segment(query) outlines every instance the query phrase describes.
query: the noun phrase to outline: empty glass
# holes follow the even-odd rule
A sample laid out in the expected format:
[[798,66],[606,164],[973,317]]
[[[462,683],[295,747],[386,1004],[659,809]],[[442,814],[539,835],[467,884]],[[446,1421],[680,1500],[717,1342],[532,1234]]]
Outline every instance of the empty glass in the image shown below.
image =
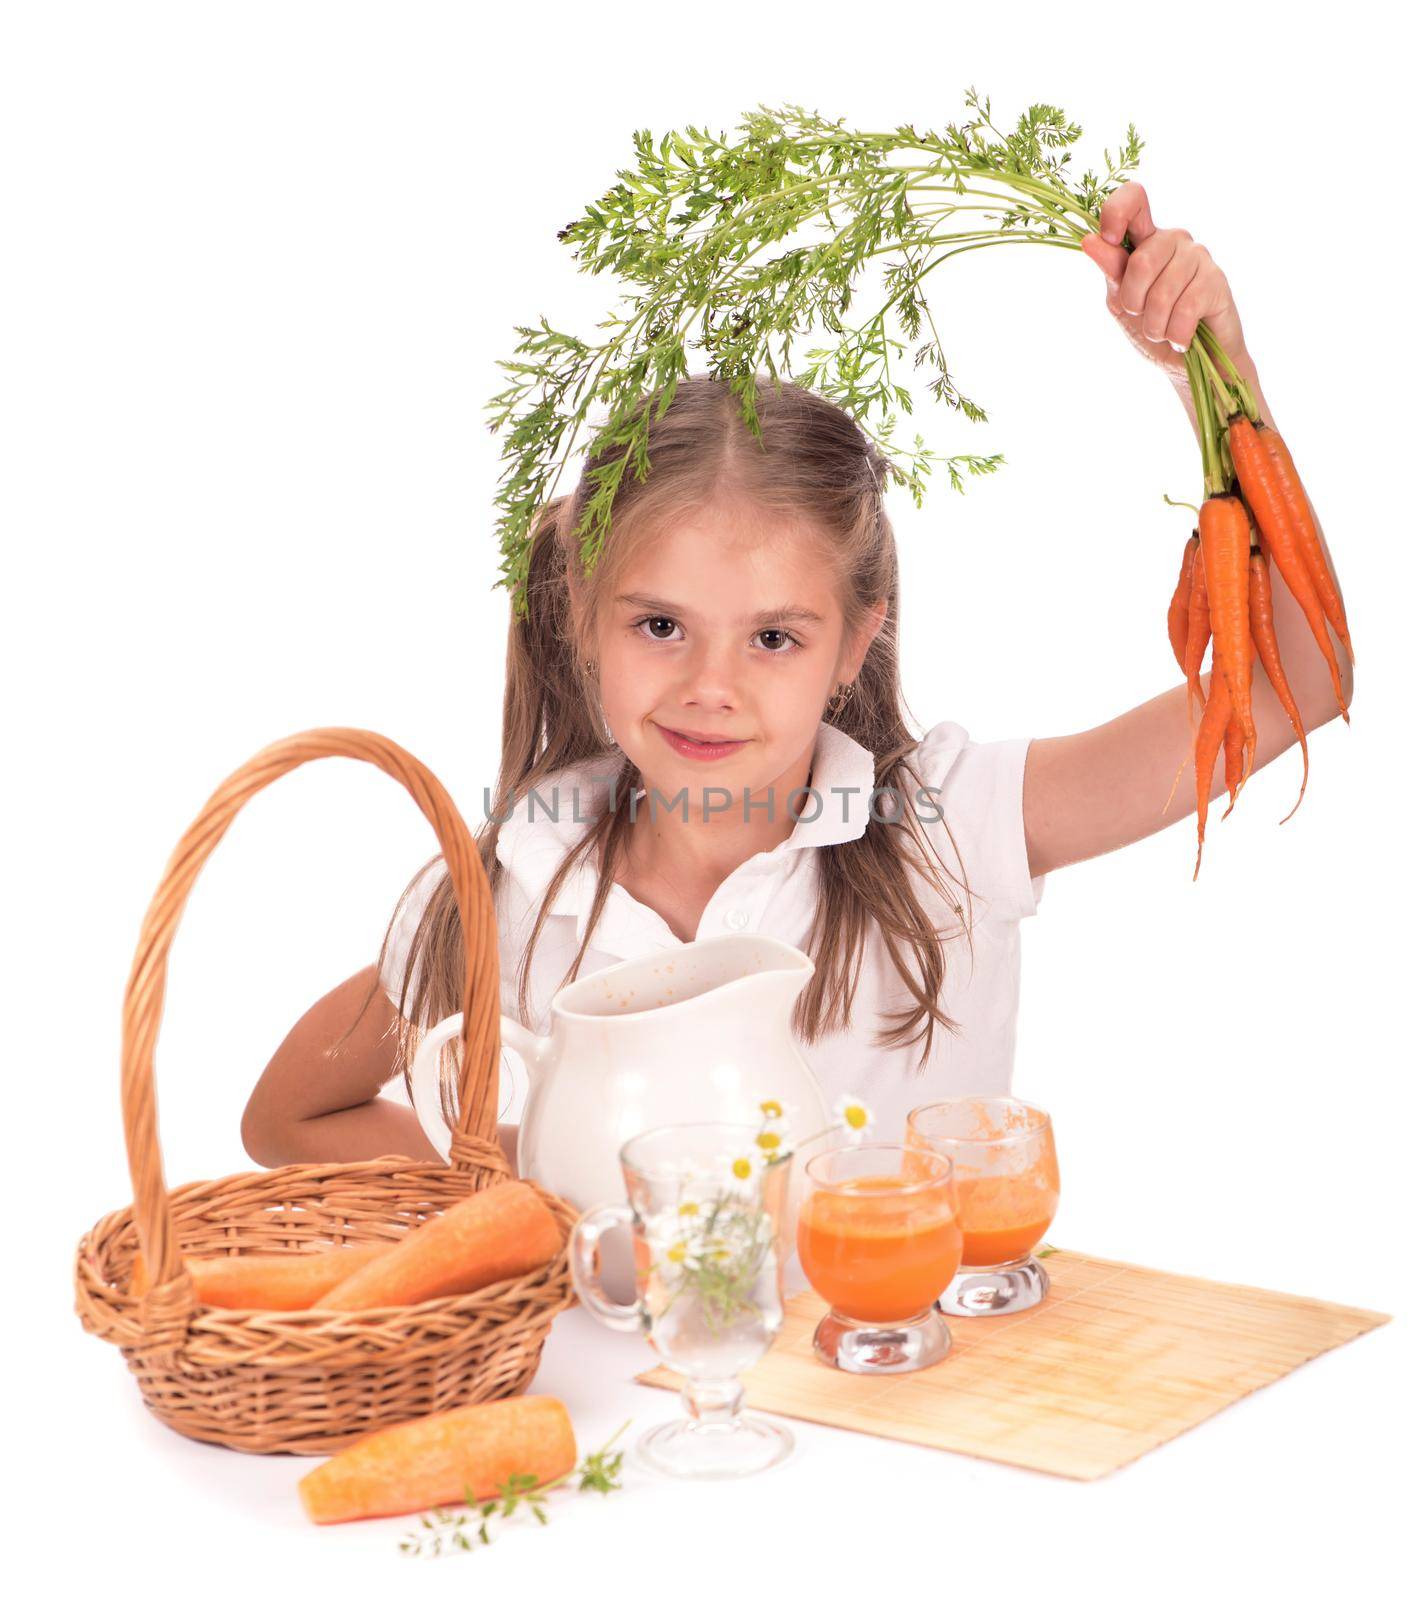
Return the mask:
[[811,1286],[830,1306],[814,1333],[814,1350],[825,1363],[855,1373],[909,1372],[940,1362],[950,1351],[950,1331],[933,1304],[960,1264],[962,1248],[951,1160],[935,1152],[898,1143],[878,1142],[840,1146],[812,1156],[804,1166],[804,1189],[797,1230],[798,1260]]
[[[629,1204],[609,1203],[586,1210],[574,1226],[571,1265],[576,1292],[587,1309],[614,1330],[644,1333],[665,1364],[687,1377],[680,1393],[687,1417],[646,1431],[635,1444],[638,1457],[658,1470],[680,1477],[717,1478],[743,1476],[774,1465],[793,1449],[793,1434],[773,1421],[742,1413],[744,1391],[737,1375],[767,1351],[783,1321],[780,1239],[787,1193],[788,1161],[767,1161],[755,1142],[759,1129],[751,1124],[705,1123],[667,1126],[640,1134],[622,1146],[619,1156]],[[636,1301],[627,1307],[608,1300],[600,1288],[595,1257],[599,1238],[618,1224],[631,1227],[636,1263]]]
[[954,1164],[963,1238],[961,1266],[937,1304],[948,1315],[977,1316],[1015,1312],[1039,1304],[1050,1284],[1046,1272],[1030,1252],[1048,1230],[1058,1205],[1060,1185],[1051,1121],[1047,1113],[1030,1103],[1007,1097],[962,1097],[919,1106],[908,1114],[906,1136],[909,1145],[948,1156]]

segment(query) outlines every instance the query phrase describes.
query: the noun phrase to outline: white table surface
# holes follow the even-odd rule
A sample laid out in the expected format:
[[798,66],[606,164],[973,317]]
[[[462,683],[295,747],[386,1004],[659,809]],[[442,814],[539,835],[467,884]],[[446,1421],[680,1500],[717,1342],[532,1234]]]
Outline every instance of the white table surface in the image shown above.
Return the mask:
[[[34,1500],[19,1525],[53,1542],[53,1555],[108,1583],[116,1563],[144,1572],[152,1595],[474,1593],[609,1592],[614,1582],[679,1595],[757,1595],[782,1582],[826,1581],[839,1595],[926,1583],[949,1594],[968,1581],[996,1594],[1036,1593],[1043,1578],[1097,1595],[1241,1594],[1266,1581],[1308,1595],[1332,1584],[1398,1594],[1393,1579],[1373,1587],[1408,1537],[1411,1514],[1414,1343],[1404,1322],[1393,1322],[1317,1359],[1108,1477],[1086,1484],[787,1418],[797,1447],[781,1465],[747,1480],[693,1484],[664,1479],[627,1459],[623,1490],[604,1497],[561,1489],[550,1496],[550,1524],[507,1523],[490,1546],[418,1563],[396,1549],[413,1516],[319,1528],[306,1521],[294,1486],[311,1459],[247,1456],[183,1439],[149,1416],[118,1353],[83,1333],[72,1316],[67,1333],[55,1327],[54,1367],[67,1375],[65,1394],[18,1392],[40,1460],[26,1486]],[[608,1331],[579,1306],[556,1318],[531,1392],[556,1394],[569,1406],[581,1453],[598,1448],[629,1418],[619,1445],[678,1411],[677,1395],[632,1381],[655,1357],[641,1338]],[[11,1535],[11,1556],[31,1540]]]

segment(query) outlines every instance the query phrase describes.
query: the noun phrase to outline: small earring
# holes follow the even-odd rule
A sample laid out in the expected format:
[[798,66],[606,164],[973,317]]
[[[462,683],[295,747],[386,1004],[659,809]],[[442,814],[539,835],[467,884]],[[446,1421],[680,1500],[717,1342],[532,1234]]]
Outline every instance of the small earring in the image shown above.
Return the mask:
[[830,701],[827,709],[830,715],[837,715],[841,710],[853,693],[854,684],[850,682],[845,685],[841,685]]

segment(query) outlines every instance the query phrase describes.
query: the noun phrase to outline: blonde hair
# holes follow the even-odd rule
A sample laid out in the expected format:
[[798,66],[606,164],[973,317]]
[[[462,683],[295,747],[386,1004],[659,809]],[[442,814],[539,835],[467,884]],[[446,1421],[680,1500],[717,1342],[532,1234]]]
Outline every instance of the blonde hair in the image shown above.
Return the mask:
[[[568,765],[613,754],[592,680],[580,663],[594,656],[596,620],[644,538],[730,491],[822,535],[837,581],[846,641],[861,634],[883,597],[887,610],[845,704],[824,717],[873,753],[876,787],[897,792],[891,822],[871,821],[860,838],[818,848],[819,894],[806,950],[816,969],[796,1002],[792,1026],[805,1043],[849,1025],[867,933],[879,928],[909,1002],[874,1043],[884,1049],[924,1040],[918,1072],[925,1070],[935,1026],[961,1031],[936,1002],[947,971],[943,941],[972,933],[962,908],[967,884],[950,873],[925,834],[912,802],[924,785],[909,757],[917,742],[906,727],[898,661],[899,580],[895,542],[882,497],[888,463],[846,412],[807,389],[762,378],[755,380],[760,439],[751,434],[731,386],[702,373],[680,380],[668,408],[649,423],[649,475],[623,474],[613,503],[611,530],[590,577],[583,570],[576,531],[602,461],[588,457],[574,493],[547,503],[535,528],[527,579],[527,618],[510,623],[497,800],[476,839],[495,898],[503,868],[495,852],[501,826],[546,778]],[[417,922],[401,981],[398,1056],[406,1077],[420,1031],[461,1007],[464,938],[447,875]],[[599,875],[586,933],[562,983],[577,977],[632,828],[630,797],[645,783],[631,758],[623,756],[604,807],[563,860],[546,891],[518,968],[518,1011],[526,1025],[532,952],[564,880],[584,859],[595,861]],[[956,917],[945,929],[935,926],[913,889],[914,873],[929,881]],[[446,1056],[443,1101],[452,1114],[450,1058]],[[384,939],[383,962],[407,891]]]

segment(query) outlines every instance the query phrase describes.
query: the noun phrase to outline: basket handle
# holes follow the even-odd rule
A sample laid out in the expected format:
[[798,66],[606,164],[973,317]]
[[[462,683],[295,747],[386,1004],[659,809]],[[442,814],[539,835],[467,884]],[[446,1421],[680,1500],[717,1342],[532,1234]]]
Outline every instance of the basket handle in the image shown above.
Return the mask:
[[158,1343],[165,1342],[157,1324],[174,1337],[192,1303],[192,1284],[177,1247],[158,1137],[153,1074],[154,1049],[163,1007],[169,954],[187,899],[203,865],[248,799],[284,774],[309,761],[337,756],[366,761],[405,786],[434,829],[450,874],[464,932],[466,956],[462,1002],[463,1026],[459,1093],[460,1121],[453,1148],[453,1166],[471,1171],[476,1187],[481,1168],[507,1168],[493,1139],[500,1041],[497,929],[490,886],[473,837],[447,791],[424,765],[393,741],[372,732],[350,728],[324,728],[298,734],[268,746],[218,786],[172,854],[143,923],[125,994],[122,1029],[122,1105],[137,1234],[150,1277],[142,1319]]

